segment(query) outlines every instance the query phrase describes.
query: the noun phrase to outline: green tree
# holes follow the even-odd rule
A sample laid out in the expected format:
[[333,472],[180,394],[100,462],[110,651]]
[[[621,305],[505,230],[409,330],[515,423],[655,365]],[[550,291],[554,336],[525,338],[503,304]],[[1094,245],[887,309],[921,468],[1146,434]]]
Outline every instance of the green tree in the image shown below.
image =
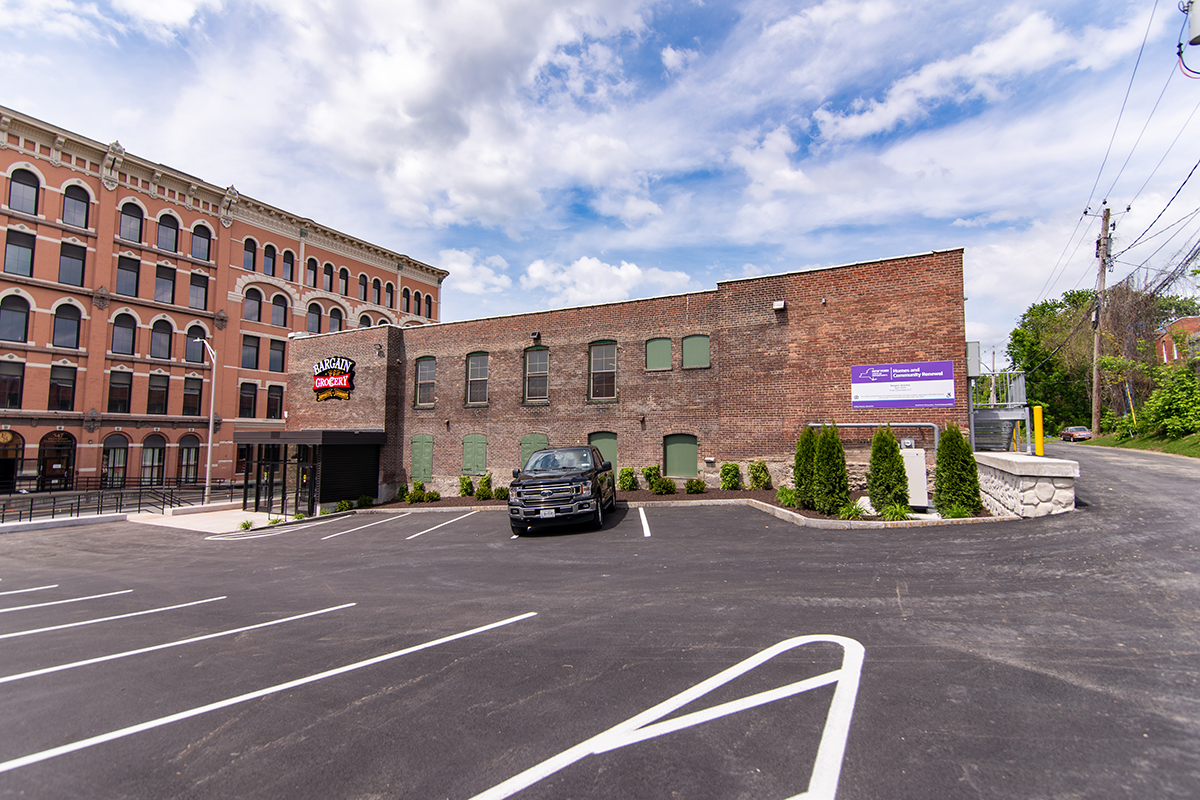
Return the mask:
[[956,506],[977,515],[983,510],[977,465],[968,443],[957,426],[951,423],[941,436],[936,458],[933,505],[943,515]]
[[1200,430],[1200,384],[1194,371],[1187,366],[1164,366],[1155,369],[1154,374],[1156,388],[1151,393],[1142,410],[1141,430],[1153,430],[1172,438],[1179,438]]
[[844,450],[836,426],[830,425],[824,427],[816,442],[812,483],[813,504],[816,511],[823,514],[832,515],[838,514],[841,508],[850,501],[849,483]]
[[793,473],[795,492],[795,501],[797,508],[814,509],[812,487],[814,458],[817,436],[816,430],[810,426],[806,426],[797,442]]
[[1026,390],[1029,404],[1044,406],[1045,428],[1052,431],[1068,425],[1089,424],[1091,417],[1091,378],[1092,330],[1088,323],[1094,300],[1094,293],[1090,291],[1068,291],[1062,298],[1033,304],[1022,315],[1017,326],[1010,333],[1007,353],[1011,366],[1026,373]]
[[890,424],[883,428],[877,428],[872,439],[870,459],[867,476],[868,494],[871,504],[877,513],[881,513],[887,507],[893,505],[907,506],[909,502],[907,474],[899,446],[890,428]]

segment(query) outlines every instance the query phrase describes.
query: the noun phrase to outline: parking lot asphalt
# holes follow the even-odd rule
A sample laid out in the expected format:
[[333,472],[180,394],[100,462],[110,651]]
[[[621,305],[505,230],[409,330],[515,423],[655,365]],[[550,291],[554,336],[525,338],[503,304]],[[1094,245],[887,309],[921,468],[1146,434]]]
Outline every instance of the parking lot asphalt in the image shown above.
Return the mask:
[[0,539],[0,797],[158,798],[793,797],[887,798],[1190,797],[1200,794],[1200,523],[1193,508],[1200,467],[1186,459],[1055,444],[1049,452],[1081,461],[1078,512],[1039,520],[909,529],[825,530],[798,527],[745,507],[619,509],[600,532],[570,527],[513,539],[503,514],[454,510],[437,514],[355,515],[260,531],[219,533],[124,523],[7,534]]

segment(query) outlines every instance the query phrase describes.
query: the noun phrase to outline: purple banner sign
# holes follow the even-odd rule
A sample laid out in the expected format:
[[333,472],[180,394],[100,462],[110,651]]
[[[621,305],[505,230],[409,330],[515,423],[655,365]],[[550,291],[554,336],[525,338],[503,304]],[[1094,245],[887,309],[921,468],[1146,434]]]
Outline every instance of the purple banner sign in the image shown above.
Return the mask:
[[852,407],[856,409],[955,407],[953,361],[935,361],[892,364],[853,366],[851,372]]

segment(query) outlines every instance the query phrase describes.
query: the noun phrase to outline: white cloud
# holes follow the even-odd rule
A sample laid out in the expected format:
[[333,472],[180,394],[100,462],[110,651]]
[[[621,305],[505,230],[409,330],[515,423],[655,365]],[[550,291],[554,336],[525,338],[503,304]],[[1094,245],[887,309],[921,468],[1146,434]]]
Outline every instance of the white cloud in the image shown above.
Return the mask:
[[777,193],[802,193],[812,191],[814,185],[801,170],[792,166],[788,157],[798,149],[786,127],[780,127],[769,133],[756,148],[750,149],[740,145],[733,149],[730,160],[745,170],[751,181],[747,193],[757,201],[767,200]]
[[441,267],[450,271],[450,275],[446,280],[446,286],[468,294],[477,295],[500,292],[512,287],[512,280],[504,271],[508,268],[508,264],[501,256],[494,255],[477,262],[479,254],[477,250],[469,252],[453,249],[439,251],[437,264]]
[[223,5],[223,0],[112,0],[112,4],[115,9],[133,20],[135,25],[156,38],[167,39],[182,29],[187,27],[198,14],[204,11],[219,11]]
[[661,50],[661,56],[662,62],[667,72],[672,74],[681,72],[693,61],[700,57],[697,51],[689,49],[678,49],[669,45]]
[[520,279],[521,289],[545,291],[550,297],[551,303],[557,306],[590,304],[621,301],[651,289],[658,292],[674,292],[685,291],[691,286],[690,277],[685,272],[665,271],[657,268],[643,269],[635,264],[622,261],[619,266],[606,263],[594,257],[583,257],[568,266],[539,259],[531,263]]

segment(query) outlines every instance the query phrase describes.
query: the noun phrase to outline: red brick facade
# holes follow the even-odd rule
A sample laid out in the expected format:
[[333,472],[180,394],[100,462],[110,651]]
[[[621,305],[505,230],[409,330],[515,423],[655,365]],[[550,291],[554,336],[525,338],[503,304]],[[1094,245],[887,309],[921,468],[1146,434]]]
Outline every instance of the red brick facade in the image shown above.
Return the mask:
[[[520,461],[521,436],[544,433],[551,445],[586,443],[591,433],[609,432],[617,435],[618,467],[663,464],[665,436],[683,433],[697,438],[697,473],[713,481],[722,462],[762,459],[774,464],[777,478],[791,460],[798,432],[811,421],[967,424],[962,250],[952,250],[811,271],[725,282],[712,291],[403,329],[355,331],[294,340],[288,429],[387,429],[389,443],[380,469],[385,487],[409,480],[413,436],[432,436],[434,486],[454,492],[464,467],[464,438],[470,434],[486,436],[486,467],[499,485]],[[949,360],[955,364],[955,408],[856,411],[851,405],[850,369],[852,365]],[[313,401],[311,363],[335,354],[357,361],[357,388],[349,401]],[[616,342],[616,399],[589,398],[589,349],[597,342]],[[549,353],[548,401],[529,401],[525,396],[525,358],[531,345]],[[487,353],[487,403],[468,404],[468,356]],[[416,403],[417,362],[428,357],[436,362],[433,404]],[[708,366],[684,368],[682,348],[685,336],[709,336]],[[670,370],[646,369],[646,341],[658,338],[670,339]],[[844,440],[868,440],[869,432],[845,432]],[[896,430],[900,436],[929,437],[917,429]]]

